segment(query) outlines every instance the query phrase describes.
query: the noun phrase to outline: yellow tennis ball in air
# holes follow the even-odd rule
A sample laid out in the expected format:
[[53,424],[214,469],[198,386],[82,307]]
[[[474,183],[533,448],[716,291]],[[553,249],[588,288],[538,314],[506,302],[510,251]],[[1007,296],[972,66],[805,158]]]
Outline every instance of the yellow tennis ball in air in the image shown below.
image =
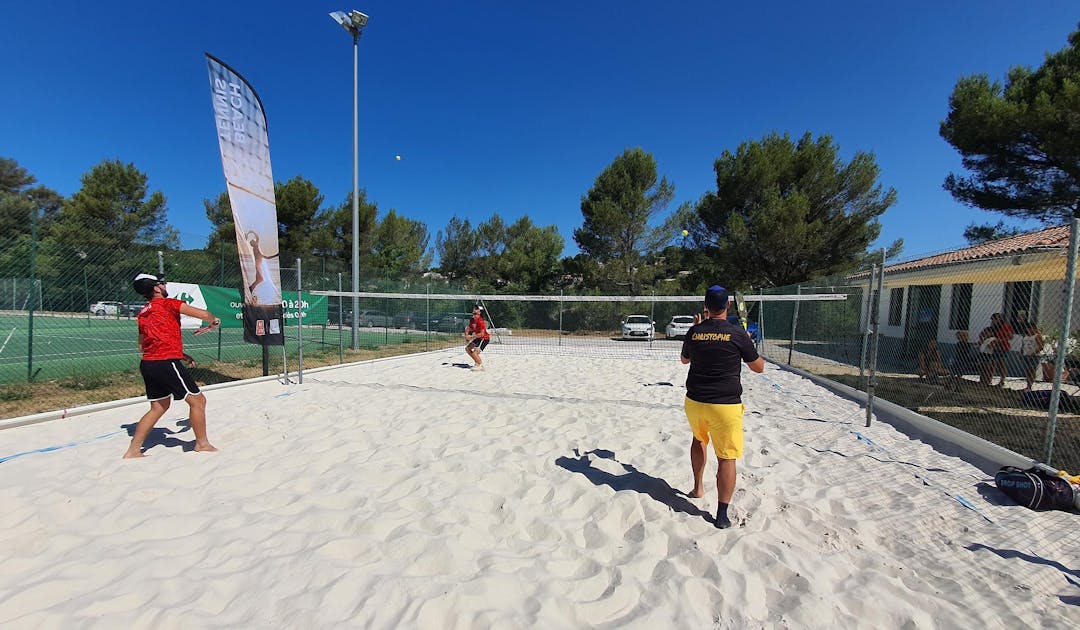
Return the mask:
[[682,234],[684,237],[688,235],[688,230],[684,229],[683,231],[682,229]]
[[395,158],[398,161],[402,160],[400,155],[396,155]]

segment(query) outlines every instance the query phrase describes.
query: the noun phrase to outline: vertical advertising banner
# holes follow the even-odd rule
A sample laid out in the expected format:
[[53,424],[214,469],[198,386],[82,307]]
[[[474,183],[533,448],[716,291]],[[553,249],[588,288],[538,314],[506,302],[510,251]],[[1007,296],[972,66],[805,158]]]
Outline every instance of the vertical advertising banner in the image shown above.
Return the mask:
[[243,284],[241,291],[243,298],[242,315],[245,342],[267,345],[284,345],[282,296],[278,258],[278,227],[266,119],[260,99],[250,84],[226,64],[207,53],[213,108],[223,168],[235,226]]

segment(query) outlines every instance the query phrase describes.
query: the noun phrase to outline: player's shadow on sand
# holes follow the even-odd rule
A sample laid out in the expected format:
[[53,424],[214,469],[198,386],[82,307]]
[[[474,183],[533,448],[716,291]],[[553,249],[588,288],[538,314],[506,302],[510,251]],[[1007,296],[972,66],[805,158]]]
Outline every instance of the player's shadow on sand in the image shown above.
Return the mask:
[[[194,451],[195,443],[194,439],[190,441],[184,441],[172,436],[185,433],[191,430],[188,418],[176,422],[182,428],[178,430],[157,426],[152,429],[143,444],[143,452],[147,451],[156,446],[162,446],[170,448],[180,447],[185,452]],[[137,423],[121,425],[121,428],[127,431],[129,437],[133,437]]]
[[[630,490],[644,494],[678,512],[701,517],[711,523],[713,519],[712,515],[700,509],[689,500],[686,494],[673,488],[665,481],[641,472],[631,465],[616,461],[613,451],[596,449],[581,453],[574,448],[574,458],[562,456],[557,458],[555,463],[566,470],[583,475],[597,486],[605,485],[617,491]],[[613,474],[592,466],[590,455],[612,461],[620,465],[626,472],[622,474]]]
[[[1080,587],[1080,569],[1070,568],[1057,561],[1011,549],[1000,549],[977,543],[965,546],[970,551],[987,551],[995,554],[1004,559],[1019,559],[1030,563],[1052,567],[1062,573],[1068,583],[1076,587]],[[1063,596],[1058,598],[1064,603],[1072,605],[1080,605],[1080,596]]]

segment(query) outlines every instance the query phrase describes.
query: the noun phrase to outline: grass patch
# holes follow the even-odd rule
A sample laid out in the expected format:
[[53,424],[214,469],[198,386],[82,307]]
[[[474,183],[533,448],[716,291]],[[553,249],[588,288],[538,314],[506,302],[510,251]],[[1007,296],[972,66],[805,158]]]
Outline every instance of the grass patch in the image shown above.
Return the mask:
[[30,387],[22,386],[9,386],[7,387],[0,388],[0,402],[6,402],[27,400],[33,397],[33,392]]
[[[145,392],[141,375],[129,369],[124,371],[98,373],[88,377],[70,378],[11,385],[0,387],[0,419],[17,417],[43,412],[72,408],[90,404],[143,396]],[[233,362],[200,360],[192,373],[198,383],[204,385],[253,378],[262,376],[262,357]],[[343,348],[344,362],[348,363],[413,353],[425,348],[417,348],[412,344],[394,344],[384,347],[366,347],[356,350]],[[324,351],[304,352],[305,369],[339,364],[338,348],[334,347]],[[279,348],[269,354],[269,375],[282,373],[282,356]],[[290,353],[288,366],[291,373],[296,369],[296,357]],[[432,350],[451,346],[446,344],[432,343]],[[132,410],[134,421],[143,411]]]
[[64,388],[79,391],[90,391],[108,387],[111,383],[111,379],[107,376],[88,376],[65,379],[58,382],[59,385]]

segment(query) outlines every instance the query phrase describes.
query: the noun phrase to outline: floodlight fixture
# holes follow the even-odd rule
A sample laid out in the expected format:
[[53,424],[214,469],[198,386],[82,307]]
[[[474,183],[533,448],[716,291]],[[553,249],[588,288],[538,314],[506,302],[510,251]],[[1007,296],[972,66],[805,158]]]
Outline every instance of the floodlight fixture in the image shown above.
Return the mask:
[[360,11],[353,10],[347,13],[340,11],[331,12],[329,15],[348,32],[355,37],[359,37],[361,31],[368,21],[368,16]]

